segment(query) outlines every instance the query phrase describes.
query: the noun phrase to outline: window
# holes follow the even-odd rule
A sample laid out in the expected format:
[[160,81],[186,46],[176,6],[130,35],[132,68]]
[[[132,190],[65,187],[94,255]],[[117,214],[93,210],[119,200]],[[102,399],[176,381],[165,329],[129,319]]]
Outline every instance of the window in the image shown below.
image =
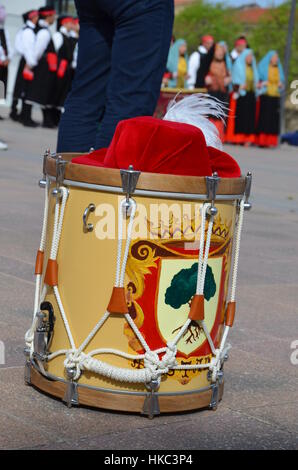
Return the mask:
[[[76,15],[76,11],[75,7],[74,0],[55,0],[54,2],[54,6],[58,14],[62,14],[67,13],[72,15]],[[53,5],[53,1],[49,0],[46,2],[50,5]]]

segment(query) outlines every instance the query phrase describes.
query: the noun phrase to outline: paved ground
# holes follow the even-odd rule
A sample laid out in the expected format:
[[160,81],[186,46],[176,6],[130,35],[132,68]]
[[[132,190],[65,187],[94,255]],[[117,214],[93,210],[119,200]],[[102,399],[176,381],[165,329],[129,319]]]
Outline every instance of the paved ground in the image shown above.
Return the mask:
[[298,449],[298,365],[291,365],[291,343],[298,338],[298,238],[298,155],[294,148],[284,147],[278,150],[228,148],[238,159],[243,171],[252,170],[254,174],[253,193],[253,211],[246,216],[241,252],[238,297],[238,317],[231,335],[233,347],[226,368],[226,383],[224,399],[216,412],[207,411],[175,416],[161,417],[151,421],[141,417],[86,409],[67,409],[61,402],[48,398],[23,384],[23,335],[30,322],[33,299],[33,262],[40,235],[43,199],[43,194],[36,184],[41,174],[41,154],[46,147],[55,148],[56,132],[39,129],[30,131],[7,120],[0,123],[0,137],[5,138],[10,150],[0,153],[0,339],[6,346],[6,364],[0,367],[0,448],[70,449],[74,448],[129,449]]

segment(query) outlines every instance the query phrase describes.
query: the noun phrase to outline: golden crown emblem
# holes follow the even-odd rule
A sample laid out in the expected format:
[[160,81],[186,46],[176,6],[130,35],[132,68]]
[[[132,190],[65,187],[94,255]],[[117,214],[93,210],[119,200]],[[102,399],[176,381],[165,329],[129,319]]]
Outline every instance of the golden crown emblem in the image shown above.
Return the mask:
[[[185,214],[180,218],[172,214],[171,214],[167,221],[160,220],[157,226],[151,221],[147,220],[147,228],[151,238],[166,243],[170,241],[178,240],[183,242],[199,240],[201,227],[201,219],[199,214],[198,214],[192,218]],[[220,213],[214,220],[212,231],[212,243],[219,244],[225,243],[230,237],[231,222],[222,221]],[[208,230],[208,220],[207,222],[205,232]]]

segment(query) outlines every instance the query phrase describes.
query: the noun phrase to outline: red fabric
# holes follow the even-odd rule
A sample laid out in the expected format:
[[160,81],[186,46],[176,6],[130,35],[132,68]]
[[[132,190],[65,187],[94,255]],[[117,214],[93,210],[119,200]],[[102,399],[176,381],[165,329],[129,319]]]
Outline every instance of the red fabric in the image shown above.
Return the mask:
[[23,73],[22,73],[24,80],[29,81],[33,81],[34,77],[34,73],[29,68],[25,67],[23,70]]
[[106,155],[107,151],[106,147],[101,149],[97,150],[85,155],[80,156],[72,159],[72,163],[87,165],[92,166],[98,166],[103,167],[104,165],[104,159]]
[[57,72],[57,77],[62,79],[65,75],[68,65],[68,61],[64,59],[62,59],[59,65]]
[[266,134],[262,133],[257,136],[256,135],[256,139],[255,143],[260,146],[263,147],[274,147],[278,146],[278,135],[270,134]]
[[238,39],[237,41],[236,39],[235,46],[240,45],[247,45],[247,43],[246,39]]
[[61,20],[60,21],[61,26],[63,25],[72,22],[70,23],[74,23],[73,18],[71,17],[66,17]]
[[131,165],[137,170],[154,173],[199,176],[209,176],[216,170],[221,177],[240,177],[240,169],[235,161],[225,153],[207,146],[202,131],[193,125],[162,120],[151,117],[138,117],[119,122],[112,141],[108,149],[101,149],[86,155],[74,158],[73,163],[112,168],[120,168],[124,169]]
[[57,72],[58,63],[58,59],[57,54],[50,52],[48,53],[47,54],[47,59],[49,70],[52,72]]
[[241,176],[241,170],[239,166],[235,160],[231,156],[224,152],[219,150],[212,147],[208,147],[208,151],[211,163],[212,172],[217,172],[220,177],[227,178],[232,178],[230,177],[236,178]]
[[234,130],[235,132],[235,118],[237,101],[233,98],[233,93],[231,93],[230,98],[229,110],[226,128],[225,139],[226,142],[234,143],[234,139],[235,135]]
[[38,16],[39,16],[39,12],[36,10],[34,10],[28,13],[28,19],[30,20]]
[[54,9],[48,9],[50,10],[39,11],[39,15],[43,17],[52,16],[52,15],[56,15],[56,10]]
[[225,126],[224,121],[223,123],[220,119],[216,119],[210,118],[209,119],[216,127],[218,131],[219,135],[221,141],[224,142],[225,136]]
[[201,40],[202,42],[209,41],[214,41],[214,40],[213,36],[209,35],[205,35],[203,36],[202,36]]

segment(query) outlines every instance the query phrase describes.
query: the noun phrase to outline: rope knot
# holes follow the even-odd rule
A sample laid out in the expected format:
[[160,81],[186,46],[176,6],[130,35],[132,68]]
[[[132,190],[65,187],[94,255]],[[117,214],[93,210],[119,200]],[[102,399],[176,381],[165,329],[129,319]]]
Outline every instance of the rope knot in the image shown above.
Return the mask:
[[144,364],[146,368],[148,368],[151,372],[155,372],[158,369],[160,361],[159,360],[158,354],[152,351],[147,351],[145,354],[144,360]]
[[150,370],[153,379],[159,378],[162,374],[166,374],[169,370],[171,368],[178,364],[176,362],[177,347],[173,343],[169,343],[166,349],[166,351],[161,360],[157,353],[152,351],[149,351],[145,353],[144,363],[145,367]]
[[211,372],[212,373],[211,378],[212,383],[215,383],[217,379],[218,373],[221,367],[221,351],[220,349],[216,349],[215,352],[215,356],[212,357],[209,367],[209,369]]
[[167,348],[165,353],[161,361],[161,363],[165,369],[166,367],[169,371],[169,369],[177,365],[176,356],[177,352],[177,348],[174,343],[169,342],[167,345]]
[[87,356],[83,352],[79,352],[76,350],[70,350],[66,352],[66,358],[64,362],[64,366],[66,370],[68,375],[71,379],[75,381],[78,380],[81,374],[82,366],[82,364],[84,360]]

